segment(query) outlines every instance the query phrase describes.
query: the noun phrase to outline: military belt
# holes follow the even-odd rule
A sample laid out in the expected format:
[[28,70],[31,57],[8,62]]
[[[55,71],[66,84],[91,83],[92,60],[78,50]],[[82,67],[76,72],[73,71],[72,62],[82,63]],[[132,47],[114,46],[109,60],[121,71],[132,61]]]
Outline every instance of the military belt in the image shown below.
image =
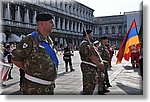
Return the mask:
[[96,67],[98,66],[90,62],[82,61],[82,63],[91,65],[95,67]]
[[27,74],[25,74],[25,78],[33,82],[40,84],[46,85],[50,85],[55,82],[53,81],[48,81],[34,77]]

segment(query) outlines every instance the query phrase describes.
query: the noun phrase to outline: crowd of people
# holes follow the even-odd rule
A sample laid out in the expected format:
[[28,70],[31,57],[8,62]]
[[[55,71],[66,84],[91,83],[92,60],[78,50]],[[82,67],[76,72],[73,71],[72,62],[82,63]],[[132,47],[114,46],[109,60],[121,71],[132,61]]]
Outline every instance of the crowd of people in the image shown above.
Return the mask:
[[[1,71],[0,75],[1,73],[0,77],[1,75],[1,86],[7,86],[3,83],[8,80],[13,79],[12,74],[11,76],[12,67],[13,69],[12,56],[12,52],[15,48],[16,50],[16,44],[14,43],[8,44],[10,43],[6,43],[3,45],[4,44],[0,44],[0,53],[1,63],[2,67],[1,65],[2,68]],[[5,70],[7,71],[4,71]]]

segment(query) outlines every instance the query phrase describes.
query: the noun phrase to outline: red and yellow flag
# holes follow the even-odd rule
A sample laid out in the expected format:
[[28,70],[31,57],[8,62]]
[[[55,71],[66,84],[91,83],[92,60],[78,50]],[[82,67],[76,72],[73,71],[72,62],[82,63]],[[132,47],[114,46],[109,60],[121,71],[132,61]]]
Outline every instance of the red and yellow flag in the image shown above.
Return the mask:
[[117,60],[116,64],[117,64],[121,63],[123,56],[125,60],[129,61],[129,59],[131,55],[131,46],[135,44],[138,45],[136,44],[140,44],[139,37],[138,38],[138,33],[136,25],[136,21],[134,19],[133,21],[130,28],[127,33],[126,36],[125,36],[123,41],[119,49],[119,51],[117,55]]

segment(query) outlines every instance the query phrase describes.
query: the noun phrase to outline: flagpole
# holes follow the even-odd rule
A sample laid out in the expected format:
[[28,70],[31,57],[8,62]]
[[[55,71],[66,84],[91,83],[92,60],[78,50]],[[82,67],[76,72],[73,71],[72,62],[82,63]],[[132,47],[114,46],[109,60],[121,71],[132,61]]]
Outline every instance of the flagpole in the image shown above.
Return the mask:
[[88,35],[85,27],[83,23],[82,22],[83,30],[84,31],[85,31],[87,39],[90,45],[97,54],[102,64],[104,62],[99,54],[99,53],[94,47],[91,43]]

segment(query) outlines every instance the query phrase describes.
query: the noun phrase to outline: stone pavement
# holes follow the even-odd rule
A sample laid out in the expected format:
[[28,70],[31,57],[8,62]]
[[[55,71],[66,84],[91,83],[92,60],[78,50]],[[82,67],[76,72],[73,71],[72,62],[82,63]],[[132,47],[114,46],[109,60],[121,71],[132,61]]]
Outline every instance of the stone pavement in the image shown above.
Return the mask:
[[[124,60],[123,60],[122,64],[118,64],[118,65],[115,64],[116,60],[116,58],[114,55],[112,61],[112,66],[111,70],[108,71],[109,77],[112,86],[113,87],[109,88],[110,92],[105,94],[110,95],[142,95],[143,93],[142,81],[140,76],[139,73],[139,68],[134,68],[136,69],[131,68],[131,63]],[[70,72],[66,73],[65,70],[64,63],[62,57],[63,56],[59,54],[58,57],[60,62],[58,70],[58,77],[56,81],[55,95],[80,95],[82,90],[82,74],[80,68],[80,62],[81,62],[78,51],[76,51],[75,50],[74,55],[72,58],[73,62],[73,66],[75,70],[74,72]],[[4,95],[18,95],[22,94],[19,90],[19,72],[17,67],[14,67],[12,71],[12,73],[13,79],[11,80],[6,81],[5,84],[8,86],[1,88],[0,93]],[[96,86],[93,94],[96,95],[97,95],[97,84]]]

